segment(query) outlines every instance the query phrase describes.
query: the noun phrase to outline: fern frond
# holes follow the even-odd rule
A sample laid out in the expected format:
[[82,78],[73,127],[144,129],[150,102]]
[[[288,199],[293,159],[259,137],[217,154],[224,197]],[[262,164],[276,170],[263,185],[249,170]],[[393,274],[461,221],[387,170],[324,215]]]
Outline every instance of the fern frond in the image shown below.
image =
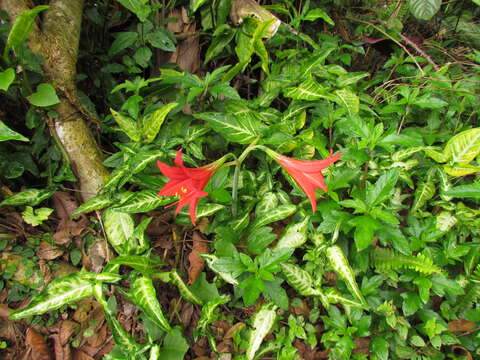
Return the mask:
[[480,299],[480,284],[475,281],[471,281],[465,289],[465,295],[462,296],[456,304],[455,309],[458,313],[457,313],[459,317],[463,317],[468,310],[472,307],[472,305]]
[[440,273],[441,269],[434,265],[432,259],[431,259],[420,253],[415,256],[409,256],[401,254],[391,249],[383,248],[376,248],[373,253],[372,258],[372,262],[377,269],[392,270],[396,270],[405,268],[414,270],[421,273],[426,274]]

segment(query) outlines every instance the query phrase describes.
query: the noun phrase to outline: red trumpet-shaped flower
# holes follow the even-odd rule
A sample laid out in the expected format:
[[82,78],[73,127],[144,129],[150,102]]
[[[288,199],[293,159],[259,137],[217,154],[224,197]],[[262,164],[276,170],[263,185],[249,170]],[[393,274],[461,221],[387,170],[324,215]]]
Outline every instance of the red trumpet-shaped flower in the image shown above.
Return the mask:
[[182,158],[182,150],[180,149],[177,153],[174,163],[178,167],[170,166],[160,161],[156,162],[162,174],[170,179],[164,187],[159,191],[158,195],[163,196],[179,196],[179,201],[169,206],[177,205],[175,213],[178,214],[183,207],[189,205],[189,212],[192,223],[195,225],[196,215],[196,209],[199,198],[209,195],[203,191],[204,188],[217,169],[223,162],[223,158],[215,162],[199,168],[189,168],[185,167]]
[[326,192],[327,190],[324,181],[324,177],[321,171],[326,168],[331,164],[337,161],[340,157],[341,153],[334,154],[322,160],[315,160],[313,161],[293,159],[274,152],[270,150],[268,153],[272,156],[275,161],[279,163],[282,167],[295,181],[305,193],[311,202],[313,214],[316,210],[316,204],[315,189],[319,188]]

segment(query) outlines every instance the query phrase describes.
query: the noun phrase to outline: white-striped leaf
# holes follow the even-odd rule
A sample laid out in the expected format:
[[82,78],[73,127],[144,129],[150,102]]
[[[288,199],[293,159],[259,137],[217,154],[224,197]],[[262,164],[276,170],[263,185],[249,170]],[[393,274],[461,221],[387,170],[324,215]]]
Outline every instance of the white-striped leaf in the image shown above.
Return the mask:
[[480,154],[480,128],[474,128],[462,132],[458,134],[453,137],[448,141],[444,151],[445,156],[453,162],[461,164],[467,164]]
[[293,214],[297,208],[295,205],[291,205],[287,204],[288,205],[281,205],[272,210],[268,213],[263,215],[255,220],[253,224],[252,223],[252,228],[259,227],[269,224],[276,221],[282,220]]
[[396,152],[392,154],[392,161],[396,162],[404,160],[408,158],[414,154],[424,149],[423,147],[411,147],[409,148],[403,149]]
[[144,117],[143,122],[143,135],[146,143],[150,143],[155,139],[160,129],[160,128],[169,112],[179,104],[175,103],[169,103],[158,109],[152,113]]
[[247,360],[253,360],[256,352],[259,348],[265,337],[271,330],[275,322],[277,316],[276,311],[277,307],[271,303],[263,305],[260,309],[255,315],[253,321],[253,330],[250,335],[248,343],[246,352],[246,356]]
[[361,304],[367,306],[366,300],[361,292],[355,279],[355,275],[346,258],[341,248],[336,245],[326,248],[325,252],[330,264],[334,270],[345,283],[355,298],[360,301]]
[[83,213],[87,213],[95,210],[99,210],[104,208],[112,204],[113,202],[112,197],[108,194],[100,194],[90,199],[82,204],[72,213],[72,217],[76,217],[81,214]]
[[203,304],[202,300],[191,291],[186,285],[179,275],[176,270],[172,270],[170,273],[170,282],[177,287],[179,291],[181,296],[186,300],[194,304],[201,305]]
[[307,229],[310,218],[308,215],[304,219],[297,223],[290,224],[287,228],[284,235],[281,237],[276,246],[276,248],[295,248],[299,247],[304,244],[307,240]]
[[345,107],[351,115],[356,114],[359,112],[359,108],[360,104],[359,99],[357,95],[351,91],[347,89],[340,89],[335,91],[336,98],[336,102],[341,106]]
[[410,11],[417,19],[426,20],[430,20],[439,10],[441,6],[442,0],[408,0],[408,3]]
[[445,192],[446,195],[449,196],[457,198],[467,198],[480,199],[480,182],[475,182],[475,183],[464,185],[457,186],[452,188]]
[[437,149],[433,147],[424,147],[423,149],[427,156],[428,156],[438,163],[443,163],[448,161],[448,158],[444,153],[437,151]]
[[17,320],[35,315],[39,315],[49,311],[58,309],[64,305],[78,301],[93,294],[93,282],[84,278],[81,272],[79,272],[64,277],[53,280],[42,292],[34,297],[28,306],[22,309],[12,312],[9,319]]
[[251,117],[238,118],[231,114],[225,113],[205,112],[207,113],[195,114],[192,116],[205,121],[217,132],[224,136],[227,140],[243,144],[251,144],[259,135],[258,130],[262,128],[262,124]]
[[0,204],[0,206],[4,206],[9,205],[13,206],[22,205],[26,205],[35,206],[52,196],[56,189],[52,188],[42,189],[28,189],[13,195],[4,200]]
[[119,255],[128,255],[131,250],[129,244],[130,240],[133,236],[135,226],[133,218],[130,214],[120,212],[116,212],[111,209],[107,209],[103,214],[103,218],[104,226],[108,241]]
[[227,272],[222,271],[215,266],[215,261],[220,260],[217,256],[209,254],[200,254],[200,255],[206,262],[209,268],[222,278],[225,281],[230,284],[234,285],[238,285],[238,282],[232,274]]
[[321,292],[313,287],[313,280],[310,274],[306,271],[302,269],[298,266],[290,263],[284,263],[280,265],[288,283],[301,295],[306,296],[318,296]]
[[152,150],[150,151],[141,151],[137,154],[133,156],[128,160],[129,170],[132,174],[136,174],[142,171],[148,164],[164,155],[164,152],[160,150]]
[[231,296],[225,295],[216,298],[207,302],[202,308],[200,319],[198,322],[198,327],[201,329],[205,329],[206,326],[216,320],[216,313],[215,311],[217,307],[228,302]]
[[123,132],[132,140],[136,142],[140,141],[141,134],[138,128],[136,121],[127,116],[120,113],[112,109],[109,109],[114,119],[120,127]]
[[464,176],[480,172],[480,167],[478,166],[471,165],[467,164],[456,164],[452,166],[446,165],[443,167],[444,171],[449,175],[458,177],[459,176]]
[[147,190],[141,190],[143,191],[136,192],[126,203],[119,207],[111,209],[112,211],[119,212],[128,213],[126,214],[134,213],[147,212],[158,208],[159,207],[172,203],[175,199],[174,197],[168,197],[158,196],[155,191]]
[[155,268],[165,265],[165,263],[157,260],[153,260],[148,257],[143,256],[139,255],[123,255],[115,258],[110,261],[109,264],[114,265],[123,265],[128,266],[144,274],[149,274],[155,271]]
[[433,182],[429,181],[420,184],[415,191],[415,196],[412,208],[412,212],[414,212],[421,208],[423,205],[435,195],[435,186]]
[[130,290],[131,295],[134,302],[145,314],[153,323],[163,330],[167,332],[171,329],[171,327],[164,315],[159,302],[158,301],[155,288],[151,279],[145,276],[141,276],[134,280],[131,285]]
[[323,289],[326,299],[327,297],[328,302],[333,304],[338,303],[345,305],[357,307],[365,307],[362,304],[351,299],[345,297],[340,294],[337,289],[333,288],[325,288]]
[[285,97],[294,99],[299,100],[317,100],[321,98],[325,98],[327,93],[330,89],[322,86],[311,78],[300,84],[296,87],[287,88],[284,92]]

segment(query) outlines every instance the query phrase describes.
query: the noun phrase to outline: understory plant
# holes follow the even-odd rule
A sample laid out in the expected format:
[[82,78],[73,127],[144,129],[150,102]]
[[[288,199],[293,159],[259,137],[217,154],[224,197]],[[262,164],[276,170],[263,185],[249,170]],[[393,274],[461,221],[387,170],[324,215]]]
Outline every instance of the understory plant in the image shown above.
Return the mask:
[[[28,241],[0,236],[2,287],[9,288],[10,320],[37,324],[65,316],[83,299],[94,298],[102,310],[116,346],[104,359],[194,359],[200,343],[212,359],[227,353],[234,359],[295,359],[308,357],[336,359],[470,359],[480,355],[479,171],[480,137],[479,110],[480,54],[474,46],[476,4],[464,8],[431,0],[401,2],[361,1],[359,10],[351,1],[284,1],[273,2],[193,0],[187,3],[134,0],[102,1],[86,4],[83,37],[100,32],[97,44],[79,44],[86,55],[78,63],[79,112],[88,117],[107,156],[102,162],[98,191],[83,196],[81,204],[69,213],[68,220],[88,219],[89,232],[74,243],[55,244],[67,252],[75,269],[48,282],[35,262],[41,243],[56,243],[49,224],[55,220],[48,202],[57,191],[70,189],[78,173],[55,134],[63,102],[71,96],[44,74],[41,60],[27,46],[29,29],[48,6],[40,5],[23,13],[13,22],[3,22],[0,33],[4,55],[0,65],[0,92],[10,110],[25,107],[25,123],[0,121],[0,179],[3,183],[1,209],[20,212],[24,222],[38,231]],[[200,37],[198,71],[184,71],[175,56],[190,36]],[[411,35],[420,25],[455,34],[470,48],[461,58],[453,56],[456,42],[436,35],[419,42]],[[96,270],[78,267],[94,243],[93,234],[105,240],[109,258]],[[134,304],[139,332],[128,331],[119,320],[121,303]],[[169,246],[160,252],[152,224],[165,215]],[[193,309],[192,326],[183,328],[179,312],[186,303]],[[194,31],[175,31],[184,18]],[[448,16],[458,16],[459,29],[454,30]],[[219,334],[220,324],[227,324],[228,334]],[[16,303],[31,296],[28,305]],[[158,60],[168,56],[169,64]],[[183,5],[179,15],[173,11]]]

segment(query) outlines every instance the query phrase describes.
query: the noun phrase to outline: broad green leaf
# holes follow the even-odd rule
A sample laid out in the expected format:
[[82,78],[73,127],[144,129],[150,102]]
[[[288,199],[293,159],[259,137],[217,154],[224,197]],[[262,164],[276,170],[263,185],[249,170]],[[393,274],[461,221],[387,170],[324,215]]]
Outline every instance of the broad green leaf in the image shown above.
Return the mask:
[[108,194],[100,194],[88,200],[82,204],[72,213],[72,217],[74,218],[83,213],[87,213],[96,210],[100,210],[112,204],[114,199]]
[[325,248],[325,252],[330,264],[334,270],[339,276],[346,284],[349,289],[356,299],[359,300],[362,305],[368,306],[365,299],[358,286],[355,279],[355,274],[350,266],[346,257],[341,248],[336,245]]
[[408,0],[408,3],[410,11],[417,19],[424,20],[430,20],[439,10],[441,6],[442,0]]
[[112,208],[112,211],[126,213],[134,213],[147,212],[158,208],[159,207],[164,206],[173,202],[176,198],[168,197],[158,196],[155,191],[147,190],[142,190],[137,192],[125,203],[120,206],[121,207]]
[[28,99],[32,105],[40,107],[47,107],[55,105],[61,102],[57,95],[55,89],[51,84],[47,83],[43,83],[37,86],[37,91],[28,97]]
[[145,314],[153,323],[163,330],[167,332],[171,329],[171,327],[164,315],[159,302],[158,301],[155,288],[151,279],[144,276],[142,276],[135,279],[131,284],[130,291],[134,302]]
[[368,206],[373,207],[383,202],[383,201],[391,196],[391,193],[400,175],[400,171],[397,167],[388,171],[381,176],[380,176],[375,185],[369,188],[366,193],[366,201]]
[[319,19],[319,18],[323,20],[330,25],[333,26],[335,25],[334,21],[330,18],[326,12],[320,8],[314,8],[316,9],[309,10],[307,14],[303,17],[303,20],[309,21],[313,21]]
[[255,219],[255,220],[251,226],[252,228],[261,227],[276,221],[282,220],[293,214],[297,209],[296,205],[287,204],[285,205],[281,205],[277,207],[269,212]]
[[9,68],[4,71],[0,73],[0,90],[7,91],[9,87],[13,82],[16,76],[15,71],[13,68]]
[[169,112],[179,104],[177,103],[169,103],[157,110],[152,113],[147,115],[143,120],[143,135],[146,143],[150,143],[155,139],[160,129],[160,128]]
[[389,358],[389,342],[382,336],[374,336],[369,346],[372,353],[375,354],[378,360],[388,360]]
[[197,296],[188,288],[175,269],[170,272],[170,282],[177,287],[179,291],[181,296],[186,300],[194,304],[198,305],[202,305],[202,300]]
[[438,109],[444,107],[448,105],[448,102],[445,101],[436,97],[431,96],[427,95],[420,98],[415,99],[414,104],[422,108],[427,109]]
[[167,29],[160,27],[154,31],[147,34],[146,37],[147,40],[153,47],[158,48],[164,51],[171,52],[175,52],[176,48],[174,38],[169,35],[171,35]]
[[444,151],[444,155],[450,160],[455,163],[461,164],[463,165],[468,163],[477,157],[480,153],[480,128],[474,128],[462,132],[456,135],[450,139],[445,147]]
[[216,320],[216,311],[217,307],[228,302],[230,300],[230,296],[224,295],[207,302],[202,308],[201,314],[198,323],[198,328],[205,330],[206,326]]
[[257,227],[250,232],[247,238],[248,251],[252,254],[261,254],[265,249],[271,243],[277,238],[277,235],[272,233],[272,228],[268,227]]
[[43,221],[47,220],[49,216],[53,211],[53,209],[49,208],[40,208],[34,209],[30,206],[26,206],[26,207],[23,213],[22,211],[22,216],[23,220],[33,226],[37,226],[43,223]]
[[340,89],[335,91],[336,98],[336,102],[341,106],[345,107],[348,111],[349,114],[353,115],[358,114],[360,104],[358,96],[350,90],[346,89]]
[[163,345],[160,351],[160,355],[159,360],[183,360],[185,357],[185,355],[189,348],[189,345],[182,333],[181,329],[178,327],[174,327],[165,337],[163,341]]
[[309,273],[298,266],[290,263],[282,263],[281,265],[282,271],[284,274],[288,283],[302,296],[321,296],[321,291],[314,288],[313,279]]
[[135,14],[141,22],[145,22],[150,14],[152,10],[150,6],[148,4],[149,0],[116,0],[120,3]]
[[355,244],[358,250],[361,251],[365,249],[373,242],[374,238],[374,234],[381,226],[380,222],[379,222],[370,215],[363,215],[354,217],[348,224],[354,226],[355,230],[354,235]]
[[209,268],[219,276],[225,281],[230,284],[237,286],[239,282],[235,279],[244,271],[243,265],[242,267],[241,263],[238,270],[235,274],[222,267],[222,263],[218,257],[214,255],[208,254],[201,254],[200,256],[205,260]]
[[115,110],[111,109],[110,110],[112,115],[114,119],[126,135],[132,140],[139,143],[141,135],[136,122],[134,120],[127,116],[117,112]]
[[137,154],[131,157],[128,161],[129,170],[132,174],[136,174],[140,172],[146,168],[148,164],[164,155],[164,151],[160,150],[152,150],[148,151],[140,150]]
[[330,89],[322,86],[313,79],[311,78],[302,83],[295,87],[288,88],[284,90],[284,96],[288,98],[299,100],[317,100],[321,98],[325,98],[327,94]]
[[205,4],[208,0],[190,0],[190,10],[192,14],[196,12],[199,8]]
[[[339,304],[345,305],[365,308],[365,305],[344,296],[336,289],[334,288],[324,288],[323,291],[323,298],[324,296],[326,302],[332,304],[341,303]],[[328,304],[327,306],[323,305],[328,308]]]
[[452,188],[445,192],[445,195],[450,196],[456,198],[467,198],[480,199],[480,182],[475,182],[475,183],[464,185],[457,186]]
[[415,197],[412,208],[412,212],[414,212],[423,207],[423,205],[435,195],[435,186],[433,182],[429,181],[420,184],[415,191]]
[[257,351],[266,335],[270,332],[275,322],[277,316],[276,311],[277,307],[271,303],[262,305],[260,309],[254,316],[252,324],[253,330],[250,335],[247,347],[246,354],[246,360],[253,360]]
[[454,164],[453,166],[445,165],[442,169],[449,175],[458,177],[459,176],[464,176],[480,172],[480,167],[478,166],[471,165],[467,164]]
[[116,265],[123,265],[128,266],[144,274],[150,274],[156,271],[155,268],[166,265],[165,263],[157,260],[150,259],[149,257],[138,255],[122,255],[118,256],[110,261],[109,264]]
[[422,147],[412,147],[404,149],[403,149],[396,152],[392,154],[392,160],[395,162],[401,161],[406,159],[410,157],[414,154],[425,149]]
[[301,221],[297,223],[293,223],[288,226],[284,234],[280,239],[277,244],[275,248],[297,248],[303,245],[307,240],[307,228],[310,220],[310,216],[305,216]]
[[129,214],[113,211],[112,209],[107,209],[103,214],[103,222],[107,239],[112,246],[119,255],[128,255],[131,251],[130,241],[133,236],[135,223],[132,216]]
[[23,318],[42,314],[46,312],[58,309],[64,305],[78,301],[86,297],[92,296],[93,292],[93,286],[92,282],[82,277],[82,273],[78,272],[64,277],[53,280],[42,292],[34,297],[28,306],[22,309],[12,312],[10,316],[10,320],[19,320]]
[[[226,206],[221,204],[208,203],[204,203],[199,205],[198,205],[196,213],[196,218],[199,219],[203,217],[211,216],[219,211],[223,210]],[[185,209],[181,211],[180,211],[179,215],[183,215],[184,216],[189,217],[189,212]],[[188,223],[190,223],[190,220],[188,220]]]
[[133,233],[133,238],[135,238],[131,240],[131,252],[136,254],[140,254],[144,252],[149,249],[150,245],[148,236],[146,236],[145,232],[148,226],[153,219],[153,217],[147,217],[140,222],[136,227]]
[[28,139],[22,135],[12,130],[8,127],[0,120],[0,142],[4,141],[13,140],[23,141],[27,142],[30,140]]
[[122,33],[118,33],[109,50],[108,53],[109,56],[112,57],[123,50],[131,46],[137,41],[138,37],[138,33],[136,32],[120,32]]
[[16,19],[9,33],[5,47],[3,55],[6,60],[10,49],[14,49],[18,52],[24,41],[26,41],[32,28],[34,22],[37,16],[40,12],[45,10],[49,8],[49,6],[37,6],[30,10],[23,11]]
[[39,189],[28,189],[21,192],[13,195],[4,200],[0,204],[0,206],[4,206],[8,205],[13,206],[22,205],[26,205],[35,206],[39,204],[43,201],[51,197],[56,190],[57,189],[51,188],[41,190]]
[[423,149],[427,156],[428,156],[434,160],[435,161],[441,163],[447,162],[449,159],[445,154],[438,151],[433,147],[424,147]]
[[205,55],[205,64],[207,64],[218,55],[222,53],[225,48],[232,40],[235,35],[236,31],[227,24],[219,25],[215,30],[213,34],[213,38],[209,46]]
[[193,114],[194,117],[205,121],[217,132],[224,136],[227,140],[243,144],[251,144],[259,135],[258,130],[262,127],[261,123],[251,118],[247,119],[247,118],[240,119],[228,113],[223,113],[205,112],[207,113]]

